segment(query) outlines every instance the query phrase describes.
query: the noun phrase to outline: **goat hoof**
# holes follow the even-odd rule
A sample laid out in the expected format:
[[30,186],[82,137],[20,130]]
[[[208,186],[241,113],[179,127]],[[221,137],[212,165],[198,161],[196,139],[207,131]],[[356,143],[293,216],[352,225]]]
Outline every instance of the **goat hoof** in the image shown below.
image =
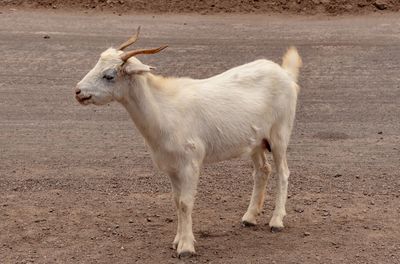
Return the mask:
[[271,228],[270,226],[270,231],[273,233],[277,233],[283,231],[284,228],[282,227],[276,227],[272,226]]
[[188,258],[195,256],[195,253],[190,251],[184,251],[178,254],[179,259]]
[[252,223],[248,221],[242,221],[242,226],[245,227],[252,227],[257,225],[254,223]]

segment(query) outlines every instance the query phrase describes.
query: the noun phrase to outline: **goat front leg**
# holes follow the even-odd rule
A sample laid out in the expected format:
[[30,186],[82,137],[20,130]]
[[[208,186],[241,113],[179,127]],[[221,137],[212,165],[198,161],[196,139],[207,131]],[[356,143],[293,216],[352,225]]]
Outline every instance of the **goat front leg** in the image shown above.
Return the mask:
[[178,220],[177,229],[177,233],[174,239],[172,246],[172,248],[176,250],[178,246],[180,240],[181,230],[181,219],[179,207],[179,201],[180,195],[179,184],[176,183],[177,179],[176,175],[170,175],[171,180],[172,182],[172,186],[174,203],[177,209],[177,216]]
[[174,193],[174,198],[177,209],[178,219],[178,229],[172,246],[176,249],[179,257],[184,257],[193,255],[195,253],[194,244],[195,241],[192,229],[192,214],[197,186],[199,175],[199,166],[192,164],[183,167],[175,175],[170,175]]

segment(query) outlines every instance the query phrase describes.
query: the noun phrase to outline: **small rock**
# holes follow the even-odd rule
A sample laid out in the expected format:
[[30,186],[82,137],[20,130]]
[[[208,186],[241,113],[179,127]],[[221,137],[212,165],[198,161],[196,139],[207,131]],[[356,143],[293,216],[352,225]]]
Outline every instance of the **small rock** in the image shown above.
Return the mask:
[[326,217],[329,216],[330,216],[330,212],[325,210],[324,210],[322,214],[322,216]]
[[129,221],[129,223],[133,223],[134,222],[131,218]]
[[380,135],[384,133],[381,131],[379,131],[378,134],[380,134]]
[[349,11],[354,7],[350,4],[348,4],[344,6],[347,11]]
[[373,3],[373,4],[376,8],[380,10],[384,10],[387,9],[388,6],[387,5],[386,1],[382,0],[378,0]]
[[119,225],[115,225],[115,228],[119,228],[120,226]]
[[302,208],[295,208],[294,211],[298,213],[300,213],[304,212],[304,209]]
[[311,233],[309,232],[305,232],[302,234],[306,237],[311,235]]
[[48,35],[44,35],[43,38],[46,39],[50,39],[50,36]]
[[335,178],[341,177],[343,175],[341,174],[337,173],[339,174],[335,174],[334,177]]
[[147,222],[151,222],[153,221],[149,218],[146,218]]

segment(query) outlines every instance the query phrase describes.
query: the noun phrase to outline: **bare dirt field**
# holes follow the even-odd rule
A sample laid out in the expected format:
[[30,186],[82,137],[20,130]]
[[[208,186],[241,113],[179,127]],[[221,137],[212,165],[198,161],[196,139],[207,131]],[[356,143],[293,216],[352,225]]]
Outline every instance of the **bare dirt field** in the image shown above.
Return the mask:
[[[0,21],[0,263],[323,263],[400,263],[400,65],[400,19],[398,15],[328,18],[254,15],[214,16],[179,15],[140,15],[118,16],[109,14],[53,13],[46,11],[24,12],[1,9]],[[289,166],[291,173],[285,231],[271,234],[267,225],[273,209],[276,176],[270,178],[265,209],[256,228],[243,228],[239,222],[248,205],[252,186],[250,161],[239,159],[206,166],[202,172],[193,218],[197,256],[184,261],[177,259],[174,250],[170,249],[177,225],[168,176],[156,172],[141,137],[123,108],[116,104],[103,107],[81,107],[73,97],[73,87],[94,64],[103,50],[126,39],[138,25],[142,25],[142,37],[137,47],[152,47],[168,43],[168,49],[154,56],[141,57],[144,62],[156,66],[159,74],[204,78],[264,56],[278,62],[289,44],[297,46],[304,62],[300,79],[301,90],[295,126],[289,150]]]
[[140,12],[163,13],[167,12],[180,13],[194,13],[207,14],[230,13],[273,13],[296,14],[327,14],[331,15],[346,14],[366,14],[376,12],[383,13],[400,11],[400,0],[239,0],[151,0],[153,1],[145,0],[1,0],[0,6],[8,6],[22,8],[55,9],[83,10],[86,12],[114,12],[119,14],[124,13]]

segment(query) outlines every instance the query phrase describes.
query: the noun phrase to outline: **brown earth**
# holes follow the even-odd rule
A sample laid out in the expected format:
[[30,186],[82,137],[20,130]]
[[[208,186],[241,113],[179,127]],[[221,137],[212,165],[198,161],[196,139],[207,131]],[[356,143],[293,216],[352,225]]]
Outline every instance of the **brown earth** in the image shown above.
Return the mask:
[[[0,15],[0,181],[0,263],[299,263],[400,263],[400,140],[399,17],[395,15],[337,18],[284,17],[253,15],[211,16],[181,15],[127,16],[11,11],[4,9]],[[136,47],[151,47],[169,43],[170,48],[155,56],[141,57],[143,61],[157,67],[159,74],[203,78],[264,56],[278,62],[288,45],[297,45],[304,62],[300,80],[301,90],[295,127],[289,151],[289,165],[291,172],[285,231],[271,234],[267,225],[272,212],[276,177],[271,178],[264,212],[259,218],[259,226],[252,228],[241,228],[240,220],[247,207],[252,187],[251,164],[248,160],[234,160],[206,166],[202,173],[193,217],[197,256],[185,261],[179,261],[170,246],[175,234],[176,220],[168,177],[156,172],[141,138],[125,111],[115,103],[104,107],[82,107],[73,99],[73,87],[95,63],[101,51],[126,39],[138,25],[142,25],[142,37]]]
[[104,11],[112,11],[118,13],[140,12],[155,13],[163,13],[167,12],[178,13],[198,13],[205,14],[228,13],[280,13],[303,14],[319,14],[321,13],[333,15],[342,14],[362,14],[374,12],[392,12],[400,10],[400,0],[277,0],[273,1],[265,0],[243,0],[239,1],[227,0],[156,0],[152,1],[146,0],[1,0],[0,6],[10,6],[26,8],[69,9]]

